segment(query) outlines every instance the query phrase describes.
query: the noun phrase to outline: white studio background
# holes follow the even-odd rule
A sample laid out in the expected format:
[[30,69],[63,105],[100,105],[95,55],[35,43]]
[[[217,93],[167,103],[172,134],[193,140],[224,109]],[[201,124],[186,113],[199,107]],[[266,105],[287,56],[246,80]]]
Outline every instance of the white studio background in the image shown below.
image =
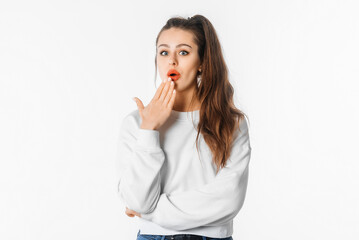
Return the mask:
[[358,128],[359,32],[358,4],[355,0],[229,1],[79,1],[0,1],[0,240],[60,240],[64,239],[91,240],[106,239],[111,240],[136,239],[138,218],[128,218],[117,194],[117,173],[116,148],[120,122],[124,116],[138,108],[131,98],[137,96],[147,105],[155,93],[154,76],[155,38],[167,19],[174,16],[189,17],[200,13],[212,22],[219,36],[235,91],[237,106],[249,116],[252,153],[249,182],[245,204],[234,221],[234,239],[250,240],[359,239],[359,179]]

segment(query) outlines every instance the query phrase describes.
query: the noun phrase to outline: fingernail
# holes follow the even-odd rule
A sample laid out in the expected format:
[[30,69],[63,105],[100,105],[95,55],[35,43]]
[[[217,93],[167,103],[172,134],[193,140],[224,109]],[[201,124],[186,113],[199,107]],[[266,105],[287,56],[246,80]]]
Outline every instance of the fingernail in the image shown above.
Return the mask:
[[166,81],[166,79],[164,79],[163,82],[164,84]]
[[168,81],[171,81],[171,78],[169,76]]

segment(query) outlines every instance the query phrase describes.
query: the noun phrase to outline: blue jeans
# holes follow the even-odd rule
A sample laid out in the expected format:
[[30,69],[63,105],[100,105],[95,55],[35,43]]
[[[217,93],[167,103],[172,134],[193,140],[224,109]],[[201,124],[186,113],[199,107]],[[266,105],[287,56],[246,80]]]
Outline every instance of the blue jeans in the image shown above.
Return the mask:
[[151,235],[141,234],[139,229],[139,231],[137,235],[137,239],[135,240],[233,240],[232,235],[231,237],[223,238],[212,238],[204,236],[194,235],[190,234],[186,234],[168,235]]

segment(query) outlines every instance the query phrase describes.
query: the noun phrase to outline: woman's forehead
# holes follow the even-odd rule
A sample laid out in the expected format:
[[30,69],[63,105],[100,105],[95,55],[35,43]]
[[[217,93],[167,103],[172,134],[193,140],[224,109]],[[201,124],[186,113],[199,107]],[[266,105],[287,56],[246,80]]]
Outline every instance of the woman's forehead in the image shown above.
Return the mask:
[[184,30],[180,29],[169,29],[162,32],[159,38],[157,46],[173,47],[177,47],[178,45],[183,44],[190,46],[193,49],[195,44],[193,40],[193,35],[194,34],[189,31]]

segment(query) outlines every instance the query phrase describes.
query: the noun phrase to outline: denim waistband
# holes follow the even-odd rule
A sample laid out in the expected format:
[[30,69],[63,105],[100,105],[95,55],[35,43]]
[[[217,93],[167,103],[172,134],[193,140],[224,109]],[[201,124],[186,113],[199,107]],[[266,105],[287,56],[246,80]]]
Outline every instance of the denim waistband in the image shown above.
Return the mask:
[[233,240],[233,238],[232,237],[222,238],[214,238],[203,236],[196,235],[190,234],[186,234],[166,235],[155,235],[141,234],[139,229],[137,236],[137,240],[143,240],[147,239],[152,240]]

